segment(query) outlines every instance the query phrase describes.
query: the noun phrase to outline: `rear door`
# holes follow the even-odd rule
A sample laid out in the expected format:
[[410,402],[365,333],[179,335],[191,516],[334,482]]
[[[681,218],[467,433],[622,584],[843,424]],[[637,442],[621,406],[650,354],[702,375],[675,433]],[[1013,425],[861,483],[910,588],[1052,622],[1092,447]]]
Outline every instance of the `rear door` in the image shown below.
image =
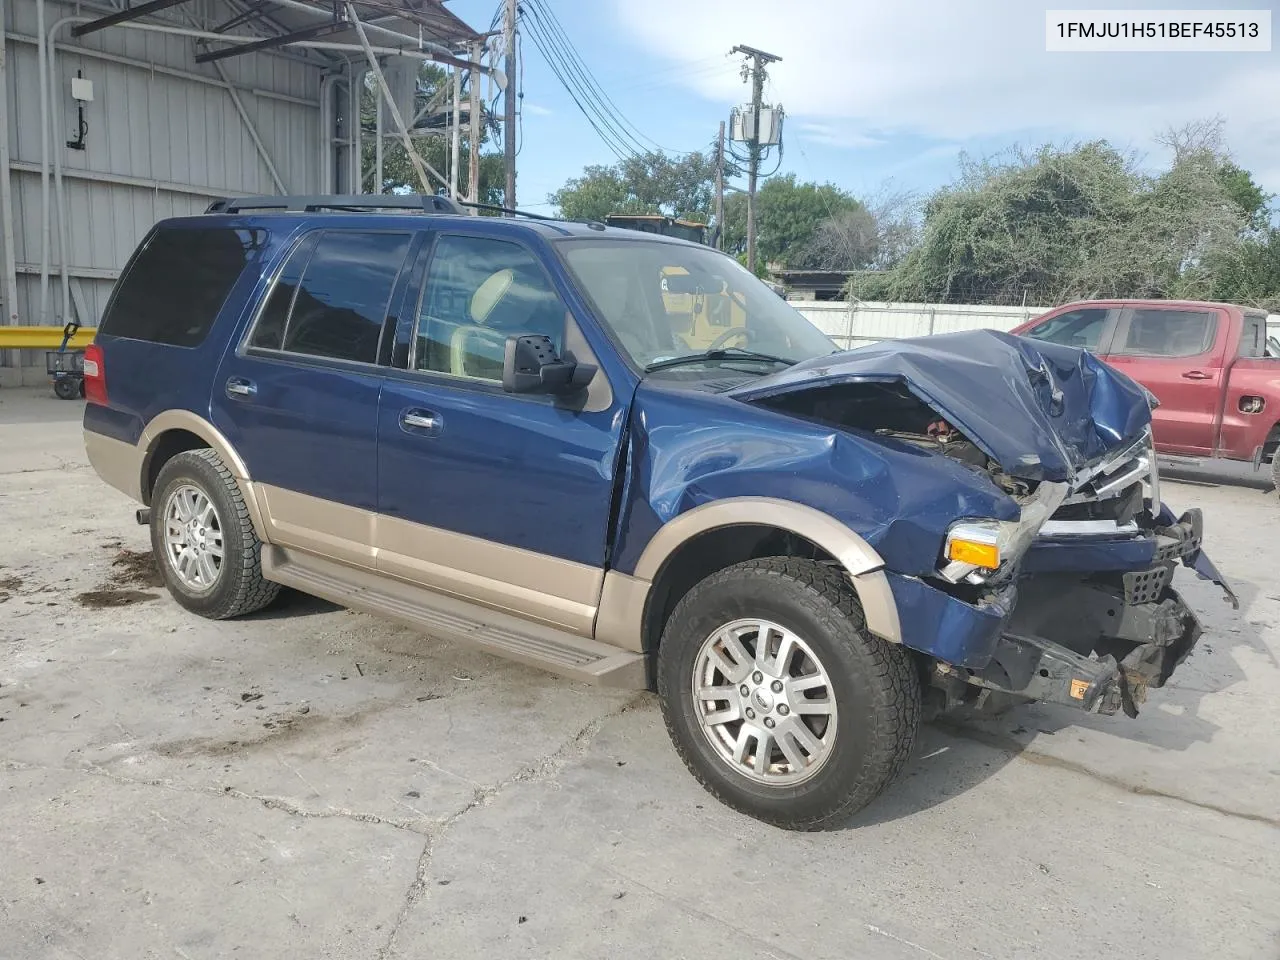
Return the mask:
[[271,541],[366,567],[373,567],[373,530],[377,496],[377,417],[383,370],[380,360],[389,355],[388,315],[414,235],[411,231],[322,229],[303,236],[287,255],[243,340],[226,354],[214,383],[211,417],[243,458],[264,502],[264,518]]
[[534,248],[516,239],[460,232],[442,232],[414,270],[418,291],[412,318],[397,337],[395,367],[383,391],[379,412],[377,569],[389,575],[590,636],[603,579],[615,472],[629,397],[616,396],[601,369],[585,395],[570,402],[544,394],[506,394],[501,385],[503,350],[508,335],[548,335],[559,350],[570,348],[580,362],[595,360],[550,270]]
[[1123,310],[1106,361],[1150,389],[1161,402],[1153,414],[1153,434],[1160,452],[1207,456],[1212,455],[1224,384],[1224,352],[1229,330],[1226,314],[1215,308],[1139,306]]

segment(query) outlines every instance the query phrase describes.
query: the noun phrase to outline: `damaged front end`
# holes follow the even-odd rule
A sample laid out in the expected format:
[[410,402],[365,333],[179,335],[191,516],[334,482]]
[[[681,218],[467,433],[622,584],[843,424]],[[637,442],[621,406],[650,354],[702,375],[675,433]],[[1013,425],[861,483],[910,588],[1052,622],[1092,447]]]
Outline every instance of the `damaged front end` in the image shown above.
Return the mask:
[[990,707],[1018,700],[1054,702],[1101,714],[1136,714],[1151,688],[1161,688],[1193,649],[1202,632],[1199,620],[1171,585],[1178,563],[1222,586],[1232,604],[1236,598],[1201,548],[1203,519],[1197,509],[1176,517],[1162,502],[1146,391],[1087,353],[985,331],[869,348],[793,368],[770,381],[753,384],[748,399],[797,416],[872,434],[886,444],[906,444],[968,465],[1017,503],[1017,519],[962,516],[951,522],[927,567],[885,569],[899,611],[903,642],[925,656],[934,708],[940,711],[967,705]]

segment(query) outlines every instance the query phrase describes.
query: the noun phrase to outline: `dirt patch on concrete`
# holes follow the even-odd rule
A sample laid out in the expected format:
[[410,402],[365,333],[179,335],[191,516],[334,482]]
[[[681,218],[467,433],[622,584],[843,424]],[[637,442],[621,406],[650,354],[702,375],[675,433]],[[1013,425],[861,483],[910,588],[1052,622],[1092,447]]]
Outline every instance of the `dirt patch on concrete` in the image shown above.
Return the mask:
[[224,757],[268,746],[278,748],[309,737],[322,729],[328,732],[354,730],[371,718],[401,705],[399,700],[391,699],[371,703],[352,713],[341,715],[324,715],[313,712],[309,704],[293,705],[261,716],[260,731],[256,736],[210,737],[198,737],[162,742],[151,748],[154,753],[164,758]]
[[89,609],[115,608],[152,600],[158,599],[158,595],[137,590],[107,588],[78,594],[75,598],[76,602]]
[[142,587],[163,587],[163,580],[155,558],[151,551],[135,551],[121,548],[111,565],[114,571],[112,577],[116,583]]

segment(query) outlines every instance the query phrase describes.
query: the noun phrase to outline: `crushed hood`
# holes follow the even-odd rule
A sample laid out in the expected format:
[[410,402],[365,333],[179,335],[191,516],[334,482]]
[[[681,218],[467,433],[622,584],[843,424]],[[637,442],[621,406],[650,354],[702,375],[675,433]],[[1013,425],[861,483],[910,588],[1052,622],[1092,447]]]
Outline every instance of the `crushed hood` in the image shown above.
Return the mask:
[[848,383],[898,382],[952,424],[1012,476],[1028,480],[1067,481],[1085,467],[1119,447],[1137,440],[1151,420],[1144,388],[1084,350],[1036,341],[993,330],[977,330],[886,342],[809,360],[729,391],[729,395],[745,401],[765,400]]

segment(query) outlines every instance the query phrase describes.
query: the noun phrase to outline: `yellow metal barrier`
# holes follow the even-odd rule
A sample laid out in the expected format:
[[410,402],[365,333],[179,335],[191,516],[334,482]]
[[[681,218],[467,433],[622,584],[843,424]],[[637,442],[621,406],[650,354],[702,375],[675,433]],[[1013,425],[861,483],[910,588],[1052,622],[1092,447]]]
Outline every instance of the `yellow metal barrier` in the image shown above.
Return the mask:
[[[60,347],[64,334],[63,328],[59,326],[42,326],[0,325],[0,349],[38,349],[55,350]],[[82,349],[91,342],[96,332],[96,327],[81,327],[66,344],[69,349]]]

